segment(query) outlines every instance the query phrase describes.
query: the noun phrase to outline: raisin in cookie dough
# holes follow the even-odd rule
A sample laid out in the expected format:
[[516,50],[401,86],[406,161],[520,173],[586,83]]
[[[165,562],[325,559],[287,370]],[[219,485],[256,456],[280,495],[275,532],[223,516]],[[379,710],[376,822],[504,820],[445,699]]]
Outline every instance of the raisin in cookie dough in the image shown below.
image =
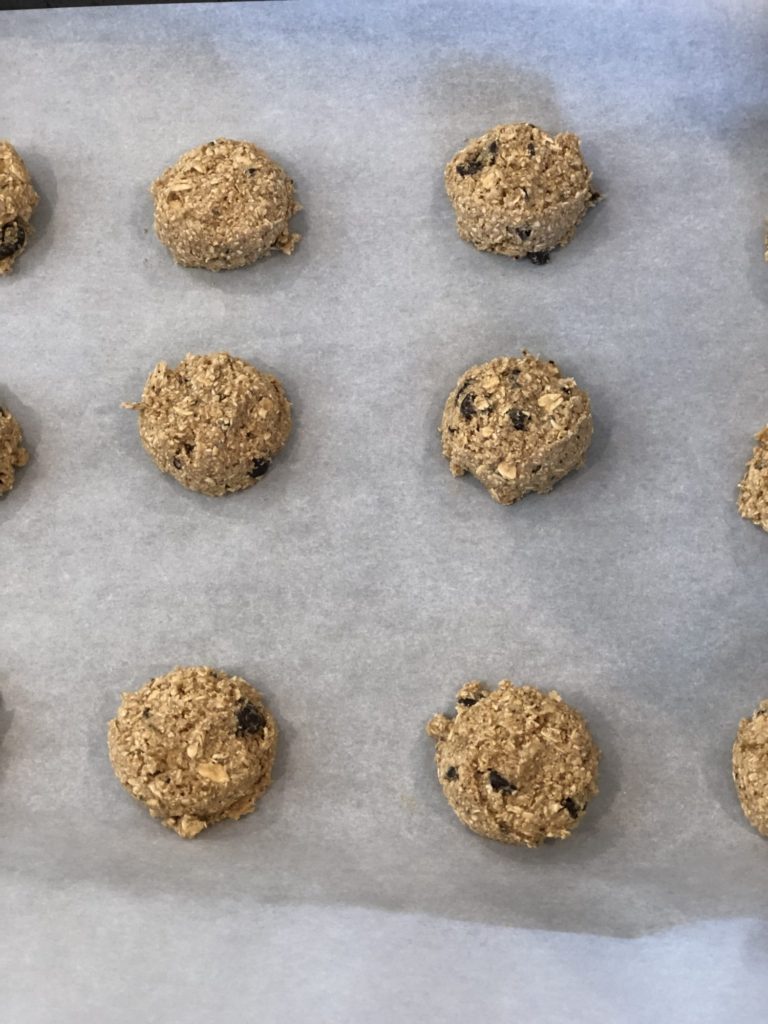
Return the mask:
[[565,245],[571,240],[580,221],[600,197],[591,187],[591,174],[582,157],[579,138],[571,133],[561,133],[553,138],[534,125],[519,123],[498,126],[469,142],[447,165],[444,175],[446,189],[455,212],[459,236],[482,251],[491,251],[516,258],[527,257],[535,263],[547,263],[551,250]]
[[21,429],[17,421],[10,412],[0,406],[0,496],[6,494],[13,488],[15,480],[15,470],[25,465],[28,460],[28,452],[24,449]]
[[739,486],[738,508],[741,516],[768,531],[768,425],[756,437],[756,445]]
[[581,715],[562,700],[555,691],[546,694],[531,686],[518,686],[504,679],[493,692],[474,680],[458,692],[455,718],[439,714],[430,719],[426,731],[435,740],[437,773],[446,798],[460,820],[475,833],[506,843],[535,847],[550,838],[566,838],[578,824],[589,800],[597,793],[598,750]]
[[289,219],[302,208],[295,199],[293,183],[282,168],[263,151],[251,143],[227,139],[217,139],[185,153],[151,185],[154,202],[154,227],[159,240],[168,247],[177,263],[186,267],[200,267],[213,271],[240,268],[251,264],[277,250],[290,254],[301,237],[289,228]]
[[12,145],[6,141],[0,141],[0,276],[10,272],[16,259],[26,247],[31,232],[30,221],[39,198],[32,184],[29,173],[21,157]]
[[582,465],[592,436],[593,425],[588,395],[570,377],[563,377],[557,365],[524,352],[521,358],[499,357],[467,369],[446,401],[440,428],[443,455],[449,460],[451,472],[455,477],[470,472],[485,486],[493,499],[502,504],[512,504],[528,492],[546,493],[565,475]]
[[277,740],[277,725],[258,692],[242,679],[207,667],[184,667],[154,679],[135,692],[124,693],[116,717],[108,725],[108,746],[110,759],[119,781],[134,797],[146,805],[151,815],[185,838],[192,838],[212,823],[228,819],[236,820],[254,810],[255,804],[270,785]]
[[732,751],[732,769],[733,777],[742,809],[747,819],[763,836],[768,836],[768,700],[764,700],[758,706],[750,718],[745,718],[740,721]]
[[144,447],[161,471],[168,473],[187,488],[211,496],[218,496],[248,488],[261,480],[267,472],[274,457],[286,443],[291,430],[291,407],[280,380],[227,353],[203,355],[188,355],[173,369],[163,362],[157,365],[146,382],[140,403],[125,403],[125,408],[139,409],[139,432]]

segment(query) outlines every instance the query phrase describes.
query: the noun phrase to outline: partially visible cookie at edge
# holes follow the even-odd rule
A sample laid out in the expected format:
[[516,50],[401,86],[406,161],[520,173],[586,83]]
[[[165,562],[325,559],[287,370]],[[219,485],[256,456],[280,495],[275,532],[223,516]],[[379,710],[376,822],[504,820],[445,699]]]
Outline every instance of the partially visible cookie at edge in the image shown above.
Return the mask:
[[19,154],[10,142],[0,140],[0,276],[9,273],[12,269],[15,261],[27,246],[31,233],[31,218],[39,199],[38,195],[33,186],[27,167]]
[[470,472],[484,485],[493,499],[502,504],[512,504],[529,492],[547,493],[562,477],[583,464],[592,437],[593,425],[589,397],[571,377],[563,376],[556,362],[542,360],[524,351],[521,357],[499,357],[471,367],[462,375],[446,401],[440,428],[443,455],[447,458],[454,477]]
[[249,142],[220,138],[185,152],[173,166],[166,169],[150,187],[154,202],[154,227],[159,240],[168,248],[179,265],[218,271],[247,266],[277,250],[290,255],[301,237],[289,227],[290,218],[301,209],[295,195],[293,182],[282,168],[261,149]]
[[292,427],[291,407],[283,386],[277,378],[226,352],[201,355],[188,355],[174,368],[160,361],[147,379],[140,402],[124,404],[139,411],[139,430],[142,444],[160,470],[170,475],[187,488],[211,496],[219,496],[248,488],[264,480],[273,459],[286,443]]
[[8,493],[14,486],[16,469],[24,466],[28,461],[28,453],[23,446],[22,431],[15,417],[7,410],[0,406],[0,495]]
[[742,809],[749,822],[764,836],[768,837],[768,700],[762,700],[750,718],[740,720],[732,751],[732,774]]
[[601,196],[591,188],[592,174],[582,158],[579,137],[569,131],[553,137],[530,123],[501,124],[471,140],[449,161],[444,173],[445,188],[455,211],[457,229],[460,237],[482,251],[490,251],[518,259],[524,256],[536,264],[546,263],[552,250],[570,243],[581,220]]
[[152,680],[135,692],[124,693],[116,716],[108,725],[108,751],[115,773],[124,787],[167,827],[190,839],[215,822],[237,819],[253,811],[258,800],[270,785],[278,735],[276,723],[259,693],[243,679],[205,666],[180,667]]
[[458,818],[474,832],[500,842],[535,847],[547,839],[566,838],[580,821],[589,801],[596,795],[599,752],[583,717],[554,691],[545,693],[534,687],[502,680],[494,691],[477,681],[469,682],[458,691],[455,717],[437,714],[427,724],[427,733],[435,742],[435,759],[439,782],[448,801]]
[[756,444],[739,486],[738,506],[740,514],[763,529],[768,531],[768,425],[756,435]]

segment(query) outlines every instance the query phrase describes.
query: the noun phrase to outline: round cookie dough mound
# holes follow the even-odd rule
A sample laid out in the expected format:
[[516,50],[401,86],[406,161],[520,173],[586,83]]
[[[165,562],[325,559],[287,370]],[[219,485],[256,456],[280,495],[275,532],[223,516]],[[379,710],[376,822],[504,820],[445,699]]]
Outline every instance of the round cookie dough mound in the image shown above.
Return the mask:
[[444,175],[446,189],[455,211],[459,236],[479,249],[518,258],[526,256],[536,263],[547,263],[551,250],[570,241],[579,222],[600,197],[591,188],[591,173],[583,161],[578,136],[563,132],[553,138],[530,123],[499,125],[470,142],[447,164]]
[[245,489],[259,482],[268,470],[272,459],[285,444],[291,429],[291,407],[280,380],[227,353],[188,356],[174,369],[160,362],[147,379],[140,402],[126,405],[140,410],[139,429],[142,443],[159,468],[188,488],[213,497]]
[[24,466],[28,460],[28,454],[22,444],[22,433],[19,425],[15,418],[6,410],[0,407],[0,495],[7,493],[13,488],[15,477],[15,469]]
[[109,756],[118,779],[135,798],[145,803],[151,815],[186,839],[193,837],[212,823],[249,814],[269,786],[277,739],[277,726],[258,692],[242,679],[207,667],[176,668],[166,675],[153,679],[136,692],[124,693],[118,712],[108,727]]
[[756,437],[757,442],[743,478],[739,485],[739,497],[738,504],[740,515],[768,531],[768,425]]
[[9,142],[0,140],[0,276],[10,272],[15,260],[26,247],[31,232],[30,220],[39,198],[32,185],[29,173],[19,154]]
[[532,686],[517,686],[504,679],[493,692],[474,680],[464,686],[457,695],[456,715],[453,719],[441,714],[431,718],[426,731],[436,742],[437,775],[447,799],[460,820],[478,834],[506,843],[536,847],[549,838],[565,838],[576,827],[590,799],[598,792],[596,783],[599,752],[581,715],[564,702],[555,691],[545,694]]
[[282,168],[263,151],[251,143],[226,139],[218,139],[184,153],[175,165],[165,170],[150,188],[155,202],[154,226],[157,236],[169,249],[177,263],[187,267],[201,267],[214,271],[248,266],[276,249],[290,254],[301,237],[289,230],[289,220],[301,208],[295,199],[293,183]]
[[441,424],[442,450],[455,477],[470,472],[487,488],[492,498],[502,504],[512,504],[528,492],[546,493],[564,476],[582,464],[592,436],[592,419],[588,395],[570,378],[563,377],[557,365],[524,353],[521,358],[499,357],[472,367],[463,374],[446,401]]
[[732,772],[742,809],[749,822],[764,836],[768,836],[768,700],[763,700],[751,717],[740,721],[732,752]]

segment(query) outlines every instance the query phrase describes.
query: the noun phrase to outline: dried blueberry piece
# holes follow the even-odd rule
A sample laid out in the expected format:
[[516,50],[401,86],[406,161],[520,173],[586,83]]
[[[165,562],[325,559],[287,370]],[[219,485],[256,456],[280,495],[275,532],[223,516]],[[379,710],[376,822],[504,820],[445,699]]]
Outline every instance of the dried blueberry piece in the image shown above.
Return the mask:
[[258,458],[253,459],[252,468],[248,471],[248,476],[254,479],[259,478],[266,474],[270,466],[270,461],[266,459]]
[[529,239],[531,234],[531,229],[523,228],[517,228],[516,232],[521,240],[525,241]]
[[477,160],[467,161],[468,162],[457,164],[456,169],[457,173],[462,177],[476,174],[483,166],[482,162]]
[[144,707],[142,711],[142,716],[145,720],[146,719],[150,716],[150,710],[148,707]]
[[561,386],[561,391],[564,396],[569,397],[572,395],[572,387],[565,385]]
[[519,409],[513,409],[508,412],[515,430],[521,431],[526,429],[529,416],[530,415]]
[[237,722],[236,735],[241,736],[246,734],[251,735],[256,735],[264,728],[266,721],[261,712],[250,701],[241,699],[238,703],[240,705],[235,713]]
[[460,413],[465,420],[469,420],[475,415],[477,411],[474,405],[475,394],[470,393],[463,398],[460,404]]
[[466,697],[458,699],[457,703],[462,706],[469,707],[473,706],[478,702],[478,698]]
[[534,465],[531,469],[531,474],[535,474],[539,472],[541,468],[541,465]]
[[544,265],[548,263],[550,258],[550,254],[548,250],[541,252],[530,252],[526,254],[527,258],[535,265]]
[[246,173],[251,177],[257,174],[258,173],[257,168],[253,167],[249,167],[251,168],[248,168]]
[[184,442],[182,445],[187,455],[190,455],[194,450],[194,444]]
[[590,196],[590,202],[594,204],[600,200],[601,196],[600,192],[593,191]]
[[495,771],[491,770],[489,774],[489,782],[493,791],[509,794],[517,791],[518,787]]
[[531,142],[529,142],[527,148],[529,157],[530,156],[534,156],[536,153],[536,149],[535,145]]
[[182,465],[181,460],[177,456],[173,456],[172,463],[173,467],[177,470],[182,470]]
[[489,153],[493,156],[497,155],[498,149],[498,140],[494,140],[489,143],[488,148]]
[[4,259],[18,253],[24,246],[26,239],[26,233],[24,228],[19,220],[16,220],[4,225],[0,229],[0,259]]
[[568,811],[569,815],[574,819],[578,818],[582,810],[571,797],[566,797],[561,802],[561,806]]
[[455,781],[459,776],[458,769],[454,766],[450,766],[446,771],[444,778],[449,781]]

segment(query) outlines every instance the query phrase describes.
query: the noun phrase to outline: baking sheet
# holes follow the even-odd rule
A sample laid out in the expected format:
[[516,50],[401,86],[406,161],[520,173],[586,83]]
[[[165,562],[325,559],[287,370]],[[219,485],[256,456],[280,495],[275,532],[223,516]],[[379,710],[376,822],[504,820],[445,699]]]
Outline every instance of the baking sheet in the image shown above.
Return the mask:
[[[734,493],[755,432],[768,418],[762,220],[768,208],[765,162],[767,5],[736,3],[390,3],[281,3],[0,13],[0,48],[17,72],[3,81],[0,132],[20,148],[42,196],[34,244],[0,287],[0,400],[20,418],[33,458],[0,508],[0,870],[7,1021],[72,1020],[88,1004],[106,1021],[171,1019],[146,978],[161,972],[167,998],[185,985],[187,1020],[203,1020],[211,1006],[236,1014],[258,990],[269,1020],[289,994],[309,1019],[393,1019],[370,936],[379,930],[410,956],[397,1019],[424,1019],[425,996],[451,977],[451,1007],[522,1008],[527,979],[551,986],[568,955],[585,1014],[608,1005],[580,966],[597,956],[594,936],[618,939],[682,934],[706,951],[714,920],[730,935],[764,935],[766,843],[743,820],[728,772],[736,722],[766,695],[767,537],[737,516]],[[586,714],[604,754],[600,793],[573,839],[532,851],[502,847],[466,832],[443,802],[423,725],[468,678],[507,678],[558,690]],[[106,759],[105,728],[121,693],[178,664],[208,663],[243,675],[264,691],[283,729],[275,783],[253,816],[184,844],[121,791]],[[499,508],[474,481],[451,479],[435,433],[444,397],[467,365],[526,346],[556,360],[591,393],[597,427],[587,466],[546,496]],[[295,408],[295,434],[261,487],[220,501],[189,493],[156,471],[139,446],[134,414],[124,410],[157,360],[225,348],[282,377]],[[513,119],[578,133],[604,202],[587,216],[574,243],[543,268],[478,253],[457,239],[441,168],[468,136]],[[289,168],[303,204],[298,250],[247,270],[217,275],[177,268],[152,234],[148,183],[185,149],[219,135],[255,140]],[[429,960],[454,927],[455,948],[548,949],[551,957],[497,991],[456,975],[451,956]],[[297,957],[337,931],[354,936],[358,960],[275,959],[280,927]],[[725,998],[725,963],[697,981]],[[382,1013],[351,997],[355,982],[367,1000],[382,986]],[[741,963],[743,998],[761,965]],[[56,982],[52,993],[36,985],[39,972]]]

